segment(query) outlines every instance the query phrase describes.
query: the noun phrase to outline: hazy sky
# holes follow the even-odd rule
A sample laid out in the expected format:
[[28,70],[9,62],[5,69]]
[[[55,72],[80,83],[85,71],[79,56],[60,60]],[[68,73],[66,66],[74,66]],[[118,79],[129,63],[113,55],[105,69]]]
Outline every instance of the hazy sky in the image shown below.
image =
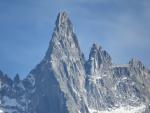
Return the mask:
[[100,45],[111,54],[114,63],[123,64],[128,62],[131,58],[137,58],[141,60],[144,64],[150,68],[150,60],[149,62],[150,54],[150,0],[0,0],[0,68],[4,73],[8,73],[11,77],[18,73],[24,77],[39,63],[45,54],[53,31],[54,25],[58,12],[63,10],[67,11],[70,16],[82,50],[87,58],[89,53],[91,45],[95,42]]

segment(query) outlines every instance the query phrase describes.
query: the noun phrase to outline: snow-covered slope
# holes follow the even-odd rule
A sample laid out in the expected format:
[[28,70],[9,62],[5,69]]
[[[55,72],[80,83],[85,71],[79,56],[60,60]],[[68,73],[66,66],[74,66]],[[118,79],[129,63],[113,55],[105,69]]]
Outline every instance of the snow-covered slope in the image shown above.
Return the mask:
[[89,109],[90,111],[90,113],[141,113],[145,111],[145,105],[140,105],[142,106],[138,106],[134,107],[130,106],[122,107],[114,109],[109,109],[104,111],[100,111],[93,109]]
[[28,75],[25,79],[21,80],[17,74],[14,80],[11,79],[0,71],[0,113],[150,113],[150,71],[143,65],[141,61],[135,59],[131,59],[128,64],[121,65],[113,64],[112,61],[111,56],[97,44],[93,44],[91,48],[90,54],[88,60],[85,59],[83,53],[82,53],[76,36],[73,30],[73,26],[66,12],[59,12],[55,25],[54,31],[47,51],[44,58],[42,60]]

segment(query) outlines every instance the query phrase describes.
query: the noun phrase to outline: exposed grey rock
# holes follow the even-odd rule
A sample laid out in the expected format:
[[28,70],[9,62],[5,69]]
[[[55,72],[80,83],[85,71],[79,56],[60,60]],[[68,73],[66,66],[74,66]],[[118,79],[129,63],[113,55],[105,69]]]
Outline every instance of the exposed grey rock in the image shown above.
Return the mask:
[[59,12],[55,25],[54,31],[47,51],[43,59],[28,75],[25,79],[21,80],[18,73],[13,80],[6,75],[0,71],[0,113],[2,109],[3,113],[89,113],[90,109],[93,109],[101,111],[119,108],[123,106],[128,106],[137,107],[141,105],[147,106],[144,113],[149,113],[150,109],[150,72],[142,63],[142,62],[136,59],[131,59],[128,64],[122,65],[117,65],[113,64],[110,55],[97,44],[93,44],[90,52],[89,59],[86,61],[82,52],[81,51],[77,38],[73,30],[73,26],[66,12]]
[[109,54],[104,50],[102,50],[102,49],[99,45],[95,44],[93,44],[93,45],[90,52],[89,59],[87,63],[86,68],[87,74],[91,75],[92,76],[101,76],[103,74],[107,74],[108,71],[112,63],[111,62],[111,58]]
[[26,105],[24,99],[25,92],[24,87],[21,81],[14,82],[13,80],[12,80],[6,75],[1,72],[0,75],[0,109],[4,111],[4,113],[25,113],[25,107]]
[[[70,21],[66,12],[61,12],[58,16],[56,23],[56,27],[55,27],[49,47],[45,57],[41,63],[30,73],[31,78],[34,78],[35,91],[32,95],[33,102],[32,100],[30,106],[32,106],[34,112],[39,113],[71,113],[77,113],[81,112],[84,113],[88,113],[88,109],[86,103],[86,99],[85,101],[86,96],[84,87],[85,83],[85,79],[86,75],[85,74],[84,65],[83,61],[84,61],[77,39],[73,31],[72,25]],[[34,104],[37,103],[36,105]],[[47,107],[50,106],[52,107]]]

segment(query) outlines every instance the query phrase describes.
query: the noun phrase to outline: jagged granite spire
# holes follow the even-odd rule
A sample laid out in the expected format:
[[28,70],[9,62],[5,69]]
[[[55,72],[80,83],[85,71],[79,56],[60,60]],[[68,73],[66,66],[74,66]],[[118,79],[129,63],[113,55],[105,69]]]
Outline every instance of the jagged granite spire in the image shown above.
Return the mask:
[[102,50],[102,47],[97,44],[94,43],[91,49],[88,62],[87,63],[87,69],[86,69],[88,74],[91,75],[95,75],[100,76],[100,72],[102,75],[102,73],[104,74],[107,69],[108,71],[108,69],[111,64],[111,58],[109,54],[104,50]]
[[132,58],[129,62],[129,64],[131,67],[140,69],[144,70],[145,68],[145,67],[141,61],[136,58]]
[[58,52],[62,52],[60,54],[63,52],[65,52],[66,55],[70,55],[69,54],[73,56],[77,56],[75,55],[76,53],[79,54],[82,58],[82,52],[81,52],[77,38],[73,30],[73,27],[68,15],[66,12],[60,12],[57,17],[57,19],[55,23],[55,27],[50,44],[48,50],[46,54],[46,59],[50,59],[52,53],[54,54],[58,54]]
[[67,12],[63,11],[64,12],[60,12],[58,15],[55,23],[57,29],[58,27],[58,29],[64,27],[65,27],[71,30],[72,30],[72,25],[68,15]]
[[[33,70],[31,72],[28,77],[31,84],[34,83],[32,87],[41,87],[39,88],[35,88],[38,89],[34,93],[34,97],[41,102],[37,105],[37,106],[32,107],[35,108],[31,111],[36,111],[36,113],[89,113],[88,110],[86,103],[85,84],[85,76],[86,78],[84,67],[84,60],[82,56],[82,53],[79,46],[77,38],[74,32],[73,31],[73,27],[69,18],[68,14],[65,12],[60,12],[57,18],[56,23],[52,37],[45,57],[39,65]],[[47,103],[44,103],[43,98],[44,99],[47,98]],[[53,106],[50,108],[46,108],[46,106]],[[54,100],[58,97],[57,101]],[[45,97],[41,96],[45,94]],[[43,103],[42,105],[39,104]],[[40,93],[42,92],[43,94]]]

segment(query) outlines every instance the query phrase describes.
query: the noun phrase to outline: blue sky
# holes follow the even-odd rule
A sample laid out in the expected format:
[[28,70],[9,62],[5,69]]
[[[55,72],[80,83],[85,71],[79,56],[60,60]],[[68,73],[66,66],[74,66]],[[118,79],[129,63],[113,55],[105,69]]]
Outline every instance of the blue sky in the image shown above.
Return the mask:
[[137,58],[141,60],[146,66],[150,68],[150,60],[149,62],[150,54],[150,0],[0,0],[0,70],[8,74],[13,77],[17,73],[24,77],[39,63],[44,56],[48,46],[53,31],[54,25],[58,12],[63,10],[67,11],[70,16],[82,50],[87,58],[88,56],[91,46],[94,42],[100,45],[111,54],[114,63],[121,64],[127,63],[132,58]]

